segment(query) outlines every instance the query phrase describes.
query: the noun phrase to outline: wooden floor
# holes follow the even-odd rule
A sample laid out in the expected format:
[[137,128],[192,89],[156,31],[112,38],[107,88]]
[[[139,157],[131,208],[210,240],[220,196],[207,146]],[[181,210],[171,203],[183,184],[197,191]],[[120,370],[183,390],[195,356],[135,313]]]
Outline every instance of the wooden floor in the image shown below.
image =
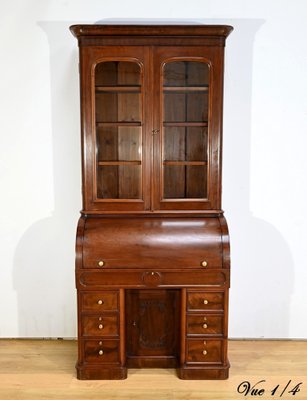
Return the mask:
[[[91,400],[210,400],[229,400],[243,398],[257,398],[261,396],[238,394],[237,389],[241,382],[248,381],[253,385],[262,380],[266,380],[256,387],[266,389],[261,398],[278,398],[290,379],[290,384],[282,396],[283,399],[307,400],[307,341],[230,341],[229,354],[231,364],[230,377],[227,381],[187,381],[179,380],[173,370],[153,369],[129,370],[127,380],[119,381],[77,381],[74,367],[76,359],[76,341],[61,340],[0,340],[0,400],[23,400],[65,399],[76,400],[82,399]],[[295,396],[287,392],[301,382],[300,391]],[[271,391],[279,385],[273,395]]]

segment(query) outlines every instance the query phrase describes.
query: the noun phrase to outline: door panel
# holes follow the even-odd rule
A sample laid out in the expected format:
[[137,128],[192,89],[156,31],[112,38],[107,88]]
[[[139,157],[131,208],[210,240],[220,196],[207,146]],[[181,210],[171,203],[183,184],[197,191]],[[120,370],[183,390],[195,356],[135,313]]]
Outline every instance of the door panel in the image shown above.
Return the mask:
[[148,73],[150,69],[149,60],[149,48],[137,46],[115,48],[98,46],[93,48],[82,48],[81,51],[89,53],[83,57],[84,62],[81,66],[81,79],[85,82],[81,100],[84,104],[85,111],[83,123],[84,175],[84,193],[85,209],[100,211],[142,211],[150,209],[150,191],[146,190],[150,179],[150,144],[147,139],[152,108],[148,106],[150,78]]
[[220,56],[220,50],[207,47],[177,48],[162,47],[154,49],[154,81],[157,85],[155,92],[155,103],[160,105],[155,108],[154,127],[159,132],[154,138],[153,146],[154,162],[153,171],[154,185],[153,208],[157,210],[189,210],[218,209],[220,205],[220,194],[219,190],[220,172],[219,168],[221,128],[219,121],[222,110],[221,105],[218,100],[221,94],[222,84],[217,71],[222,67]]

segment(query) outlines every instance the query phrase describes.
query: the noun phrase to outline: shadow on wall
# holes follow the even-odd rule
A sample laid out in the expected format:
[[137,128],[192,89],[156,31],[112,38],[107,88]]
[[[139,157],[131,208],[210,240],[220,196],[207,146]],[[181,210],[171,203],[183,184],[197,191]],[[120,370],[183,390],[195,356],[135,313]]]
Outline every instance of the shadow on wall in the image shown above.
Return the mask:
[[[165,23],[186,23],[231,24],[235,29],[228,40],[226,48],[225,105],[224,167],[224,203],[230,228],[232,252],[232,286],[230,298],[230,337],[289,337],[289,307],[293,284],[293,261],[287,244],[275,227],[264,221],[253,217],[249,209],[250,179],[252,74],[253,62],[253,45],[256,34],[264,20],[235,20],[161,21]],[[50,48],[50,75],[51,85],[55,210],[53,216],[37,222],[26,231],[17,248],[14,265],[14,286],[18,294],[19,320],[19,336],[71,337],[76,335],[76,313],[74,283],[74,247],[75,231],[80,205],[80,158],[78,66],[77,45],[69,30],[69,22],[40,22],[39,25],[47,35]],[[149,23],[148,20],[125,20],[120,23]],[[71,42],[74,41],[75,51],[71,52]],[[99,22],[115,23],[114,19]]]
[[[231,241],[232,271],[230,302],[229,336],[240,338],[289,338],[289,310],[293,288],[294,272],[293,260],[288,244],[278,230],[268,222],[254,217],[249,209],[251,184],[250,178],[252,113],[253,51],[256,34],[265,22],[264,20],[234,20],[228,22],[236,28],[228,39],[226,50],[225,94],[224,98],[225,110],[224,126],[226,127],[224,134],[223,183],[223,196],[227,218],[229,225]],[[261,153],[257,161],[261,164]],[[271,199],[267,198],[268,204]]]
[[[69,30],[70,22],[39,22],[38,24],[47,36],[49,44],[50,56],[50,76],[53,153],[53,166],[55,205],[55,210],[51,217],[38,221],[25,232],[17,247],[14,262],[14,287],[17,291],[19,319],[19,337],[76,337],[76,300],[74,278],[74,254],[76,226],[81,203],[80,162],[79,92],[78,83],[78,53],[76,43]],[[72,42],[76,45],[72,53]]]

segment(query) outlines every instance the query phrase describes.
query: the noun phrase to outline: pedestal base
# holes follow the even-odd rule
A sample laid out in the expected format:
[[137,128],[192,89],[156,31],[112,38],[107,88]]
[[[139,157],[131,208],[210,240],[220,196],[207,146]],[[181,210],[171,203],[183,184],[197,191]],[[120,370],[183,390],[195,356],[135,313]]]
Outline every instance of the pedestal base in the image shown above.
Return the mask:
[[77,374],[77,378],[81,380],[121,380],[127,378],[127,368],[123,367],[103,367],[95,365],[91,366],[77,365],[76,366]]
[[229,364],[225,366],[214,366],[198,367],[186,366],[182,367],[177,370],[179,379],[196,380],[220,380],[227,379],[229,375],[229,369],[230,365]]

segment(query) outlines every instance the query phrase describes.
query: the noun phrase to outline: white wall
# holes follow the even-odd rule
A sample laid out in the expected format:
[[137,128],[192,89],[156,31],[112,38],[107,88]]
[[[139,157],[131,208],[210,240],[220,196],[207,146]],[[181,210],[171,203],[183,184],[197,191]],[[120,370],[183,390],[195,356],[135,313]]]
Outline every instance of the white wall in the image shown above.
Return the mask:
[[307,290],[307,249],[305,229],[307,225],[306,151],[307,143],[307,48],[305,34],[307,3],[303,0],[260,0],[252,2],[244,0],[176,0],[148,2],[133,0],[106,1],[96,0],[10,0],[0,4],[1,55],[0,68],[0,152],[1,205],[0,238],[1,242],[0,295],[0,337],[74,337],[76,333],[76,307],[74,283],[74,248],[75,228],[81,206],[80,187],[79,104],[77,59],[77,43],[68,30],[72,23],[89,23],[104,19],[153,19],[167,21],[191,21],[232,24],[235,29],[228,39],[226,53],[224,139],[224,208],[230,225],[232,252],[232,284],[230,308],[230,337],[307,338]]

